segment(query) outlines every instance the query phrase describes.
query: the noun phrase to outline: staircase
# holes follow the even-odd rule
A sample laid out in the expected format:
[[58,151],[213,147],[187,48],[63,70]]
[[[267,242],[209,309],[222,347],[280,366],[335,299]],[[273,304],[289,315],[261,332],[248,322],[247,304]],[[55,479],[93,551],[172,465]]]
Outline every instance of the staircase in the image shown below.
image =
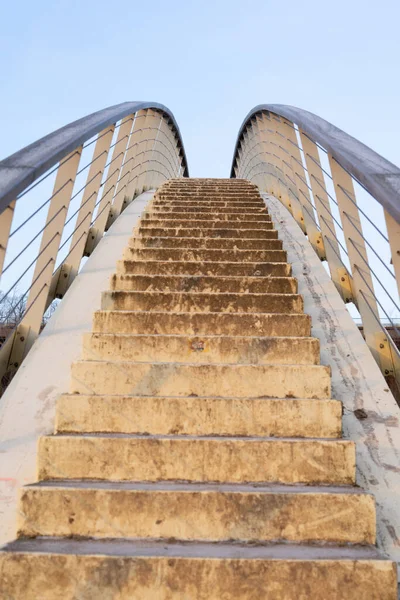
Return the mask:
[[93,331],[84,336],[82,360],[72,365],[71,393],[59,397],[55,435],[40,439],[38,482],[22,489],[18,539],[0,551],[0,597],[11,600],[88,599],[115,600],[300,600],[319,599],[396,600],[396,565],[380,556],[375,547],[375,498],[355,485],[355,443],[341,438],[341,403],[331,398],[329,366],[319,365],[319,340],[310,337],[311,326],[280,240],[256,187],[243,180],[176,179],[160,187],[133,236],[102,300],[102,309],[94,315]]

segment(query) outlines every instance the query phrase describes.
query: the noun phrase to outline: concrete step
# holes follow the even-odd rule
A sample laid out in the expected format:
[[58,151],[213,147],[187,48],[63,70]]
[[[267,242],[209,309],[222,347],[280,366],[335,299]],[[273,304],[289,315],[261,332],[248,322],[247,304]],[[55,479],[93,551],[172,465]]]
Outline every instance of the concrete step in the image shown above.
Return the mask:
[[94,600],[195,600],[305,600],[309,599],[338,600],[344,598],[362,600],[397,600],[396,564],[382,558],[374,546],[311,546],[304,544],[269,544],[259,545],[224,543],[179,543],[144,540],[88,540],[39,538],[34,540],[19,540],[8,545],[0,555],[0,569],[3,575],[3,591],[5,599],[20,600]]
[[277,336],[294,337],[311,336],[311,321],[310,316],[305,314],[265,313],[184,313],[128,311],[95,311],[92,331],[101,333],[170,334],[205,335],[242,335],[244,331],[249,336],[259,336],[272,337]]
[[185,249],[189,248],[194,249],[217,249],[228,250],[233,252],[237,250],[282,250],[282,241],[277,239],[243,239],[237,238],[229,239],[189,237],[155,237],[141,236],[139,237],[132,237],[129,242],[129,246],[133,248],[181,248]]
[[235,262],[244,263],[267,262],[287,262],[287,253],[283,250],[236,250],[215,249],[167,248],[147,248],[139,249],[126,247],[122,258],[126,260],[159,261],[176,261]]
[[167,210],[179,210],[179,208],[185,210],[190,208],[204,210],[212,212],[214,209],[221,210],[226,209],[232,212],[250,212],[262,210],[262,209],[268,213],[268,210],[263,200],[260,199],[256,200],[204,200],[184,200],[186,199],[168,200],[154,199],[151,205],[153,209],[164,208]]
[[40,438],[38,462],[40,480],[75,479],[94,479],[112,481],[173,481],[231,483],[260,483],[305,484],[354,485],[355,475],[355,444],[346,440],[246,438],[176,437],[92,434],[47,436]]
[[212,222],[216,221],[234,223],[235,225],[244,222],[271,223],[271,218],[265,211],[256,213],[252,212],[247,213],[242,211],[240,212],[231,212],[229,210],[206,212],[192,211],[176,212],[178,211],[150,210],[142,214],[141,225],[145,224],[149,220],[159,219],[167,221],[192,220]]
[[108,482],[78,482],[61,481],[41,483],[24,487],[21,497],[18,525],[19,536],[28,537],[45,536],[110,538],[175,539],[181,541],[295,542],[300,543],[375,544],[375,504],[373,496],[356,488],[270,485],[266,486],[215,484]]
[[223,276],[246,277],[286,277],[291,275],[291,267],[288,263],[280,262],[275,263],[269,262],[243,263],[236,262],[180,261],[144,261],[124,260],[117,262],[117,274],[171,275],[198,276]]
[[159,335],[105,334],[95,333],[84,334],[82,360],[95,360],[157,362],[175,362],[205,364],[214,364],[218,363],[231,364],[309,364],[316,365],[320,363],[320,353],[319,340],[315,338],[254,337],[215,336]]
[[113,395],[180,396],[206,396],[247,398],[252,397],[259,398],[266,397],[317,398],[322,399],[331,397],[330,367],[316,365],[242,365],[220,364],[183,364],[171,362],[146,363],[142,362],[135,363],[120,361],[78,361],[72,364],[70,393]]
[[171,237],[226,238],[235,239],[233,238],[246,239],[278,239],[278,232],[274,229],[263,230],[261,229],[247,229],[244,232],[236,228],[228,228],[227,226],[215,229],[206,228],[168,227],[141,227],[140,224],[136,231],[140,236],[163,237]]
[[253,313],[299,313],[303,312],[303,301],[302,296],[295,294],[253,294],[245,293],[241,294],[194,292],[140,292],[108,291],[102,293],[101,310],[131,310],[181,312],[198,312]]
[[193,291],[214,293],[218,292],[235,293],[266,293],[297,294],[297,280],[292,277],[249,277],[185,276],[173,275],[169,276],[159,275],[132,275],[116,274],[112,276],[110,286],[112,290],[125,291],[143,291],[186,292]]
[[154,435],[226,436],[305,437],[340,438],[341,434],[342,405],[338,400],[255,398],[170,397],[128,396],[90,396],[79,394],[64,394],[58,398],[56,414],[56,433],[130,433],[139,434],[144,432]]
[[208,188],[200,187],[188,189],[183,187],[175,186],[165,190],[161,190],[156,193],[156,198],[161,198],[166,197],[171,198],[177,195],[181,196],[192,197],[200,196],[205,197],[209,196],[212,197],[235,197],[242,198],[249,197],[260,198],[259,191],[254,189],[247,189],[240,186],[236,188],[210,187]]
[[262,220],[261,218],[258,220],[243,220],[237,221],[232,219],[226,220],[210,220],[212,219],[204,220],[191,218],[183,219],[161,217],[158,219],[152,216],[152,218],[145,219],[141,219],[140,223],[140,227],[144,229],[158,227],[189,229],[197,228],[201,228],[206,225],[208,229],[219,229],[228,227],[239,231],[243,231],[248,229],[257,230],[266,230],[273,229],[272,221]]

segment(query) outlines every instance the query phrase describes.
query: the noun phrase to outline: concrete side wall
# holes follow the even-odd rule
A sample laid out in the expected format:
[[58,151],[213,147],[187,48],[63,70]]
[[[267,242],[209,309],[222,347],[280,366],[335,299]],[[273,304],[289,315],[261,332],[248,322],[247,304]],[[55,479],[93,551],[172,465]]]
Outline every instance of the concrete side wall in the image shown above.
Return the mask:
[[153,192],[146,192],[133,201],[112,226],[86,263],[23,363],[0,402],[0,544],[13,539],[16,532],[16,517],[18,492],[22,485],[34,482],[37,478],[37,442],[40,435],[52,433],[54,429],[56,398],[69,389],[71,363],[81,357],[83,333],[91,330],[94,311],[100,308],[101,292],[109,288],[109,279],[115,271],[117,262],[121,257],[134,228],[146,206],[153,196]]
[[357,443],[357,484],[375,494],[377,510],[378,546],[394,560],[400,561],[400,410],[366,344],[323,266],[288,210],[274,197],[263,194],[265,200],[288,255],[288,262],[292,263],[294,277],[298,278],[299,292],[304,298],[304,311],[312,316],[312,335],[321,340],[321,363],[332,367],[332,397],[343,402],[343,436]]

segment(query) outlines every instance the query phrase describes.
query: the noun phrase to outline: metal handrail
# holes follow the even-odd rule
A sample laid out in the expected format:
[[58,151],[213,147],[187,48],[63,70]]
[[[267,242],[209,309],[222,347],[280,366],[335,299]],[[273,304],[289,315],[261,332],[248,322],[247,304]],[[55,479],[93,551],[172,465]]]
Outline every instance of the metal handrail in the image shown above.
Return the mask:
[[382,206],[396,221],[400,224],[400,169],[364,144],[327,121],[310,112],[296,107],[278,104],[262,104],[253,108],[245,118],[239,130],[232,159],[231,177],[234,177],[234,168],[236,161],[237,152],[242,135],[250,121],[259,113],[266,111],[279,115],[298,125],[313,141],[318,143],[334,157],[344,169],[348,171]]
[[[388,381],[397,383],[397,388],[390,384],[400,403],[400,353],[388,331],[381,324],[380,311],[390,320],[390,315],[384,303],[389,302],[391,309],[400,310],[400,304],[395,300],[396,292],[385,283],[384,278],[389,275],[400,291],[400,169],[361,143],[326,121],[304,110],[282,105],[259,105],[250,112],[242,123],[236,142],[230,177],[244,178],[254,182],[260,189],[280,199],[303,231],[320,259],[327,261],[332,280],[344,302],[354,304],[361,316],[366,342]],[[378,204],[383,213],[387,232],[387,236],[358,204],[353,182],[358,183]],[[387,244],[388,251],[376,246],[375,239],[369,240],[364,236],[361,214],[380,236],[379,242]],[[374,280],[380,287],[380,293],[384,293],[385,302],[374,292]],[[321,161],[320,150],[327,154]],[[367,250],[373,253],[370,259]]]
[[75,121],[59,129],[18,151],[0,162],[0,214],[4,211],[17,195],[34,182],[42,175],[79,146],[109,126],[114,124],[125,117],[140,110],[151,109],[162,112],[173,125],[178,137],[178,145],[182,158],[182,164],[184,168],[184,176],[189,176],[187,161],[183,143],[178,125],[171,111],[164,105],[153,102],[136,101],[138,102],[125,102],[96,112]]

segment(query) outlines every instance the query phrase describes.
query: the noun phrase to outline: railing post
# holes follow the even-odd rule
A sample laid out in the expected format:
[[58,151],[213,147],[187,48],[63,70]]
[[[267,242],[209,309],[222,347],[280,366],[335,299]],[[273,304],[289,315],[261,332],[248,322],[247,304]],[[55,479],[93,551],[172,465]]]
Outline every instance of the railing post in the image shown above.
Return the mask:
[[128,201],[127,191],[132,171],[135,165],[138,145],[137,136],[141,131],[144,126],[146,115],[146,110],[141,110],[136,113],[130,132],[130,136],[126,150],[124,160],[116,186],[116,190],[114,196],[114,200],[111,208],[112,216],[111,222],[113,222],[127,205]]
[[390,214],[386,211],[384,211],[385,218],[391,252],[391,259],[394,269],[398,291],[400,297],[400,224],[396,222]]
[[276,167],[276,159],[272,156],[271,136],[268,131],[268,117],[263,113],[257,122],[258,130],[258,137],[261,143],[262,149],[260,156],[263,154],[269,157],[265,162],[269,165],[268,169],[268,173],[264,174],[266,186],[264,191],[274,195],[277,197],[282,196],[281,186],[280,188],[278,171]]
[[[267,120],[266,116],[263,112],[261,115],[257,115],[258,136],[260,149],[259,157],[269,157],[271,154],[269,150],[270,146],[270,143],[267,131],[266,132],[267,126],[266,122]],[[259,176],[261,179],[259,186],[260,189],[269,193],[272,191],[275,177],[272,173],[272,166],[270,162],[270,158],[265,159],[265,165],[266,169]]]
[[44,313],[47,307],[49,291],[66,217],[82,152],[82,146],[73,152],[64,160],[58,169],[54,185],[52,198],[48,210],[45,227],[42,236],[38,256],[33,273],[31,285],[26,304],[25,314],[22,320],[18,325],[13,335],[0,350],[1,355],[0,364],[0,379],[10,368],[16,369],[36,339],[40,331]]
[[297,188],[299,201],[302,207],[304,219],[305,229],[309,240],[314,249],[322,261],[326,257],[323,238],[315,218],[314,209],[309,192],[304,166],[302,162],[301,153],[293,123],[285,119],[279,118],[282,125],[282,133],[287,141],[286,149],[288,150],[290,158],[290,162],[294,176],[294,181]]
[[91,245],[92,249],[99,243],[106,229],[112,205],[112,202],[119,177],[121,174],[121,169],[134,119],[134,115],[130,115],[122,121],[118,132],[118,136],[113,151],[106,182],[104,184],[101,200],[99,204],[96,220],[96,226],[90,228],[89,234],[88,238],[93,237],[93,242]]
[[0,215],[0,275],[1,275],[3,268],[6,253],[15,209],[16,201],[14,199]]
[[299,191],[297,186],[296,179],[292,169],[291,154],[287,147],[288,145],[281,121],[274,115],[270,115],[270,127],[274,133],[274,145],[280,158],[283,173],[285,177],[287,188],[287,199],[285,204],[294,217],[296,221],[305,234],[306,230],[307,214],[304,217],[304,212],[299,197]]
[[136,128],[136,124],[132,134],[135,138],[134,151],[133,157],[134,155],[133,165],[130,172],[125,193],[124,205],[128,204],[133,200],[135,196],[143,191],[143,186],[141,189],[139,179],[143,172],[147,140],[149,133],[150,125],[149,127],[150,119],[149,110],[145,110],[143,115],[138,115],[141,121]]
[[352,285],[352,278],[341,258],[339,246],[337,240],[335,227],[331,211],[329,199],[325,183],[317,146],[303,131],[299,130],[311,187],[317,212],[319,222],[324,240],[324,248],[332,279],[344,302],[351,302],[355,300],[353,296]]
[[99,133],[97,141],[95,145],[92,162],[89,170],[80,207],[75,224],[75,230],[72,236],[67,262],[70,269],[67,285],[68,288],[79,271],[79,267],[85,248],[90,227],[91,220],[107,160],[115,126],[111,126]]
[[356,201],[352,177],[339,165],[332,155],[328,154],[331,172],[333,180],[336,198],[338,203],[347,249],[352,271],[353,283],[353,290],[356,297],[358,309],[362,319],[363,329],[366,342],[379,365],[386,376],[396,376],[396,371],[400,374],[399,367],[395,366],[396,357],[392,352],[388,337],[382,329],[374,289],[359,213]]
[[142,152],[140,160],[141,166],[137,175],[137,182],[135,186],[137,193],[140,193],[146,189],[146,183],[152,183],[152,177],[149,178],[149,168],[151,168],[153,151],[156,138],[158,132],[159,120],[159,113],[150,109],[147,110],[145,138],[142,145]]
[[148,189],[157,188],[158,175],[155,171],[159,171],[160,156],[157,152],[157,143],[161,122],[161,114],[155,111],[149,111],[150,113],[149,117],[150,121],[150,134],[146,146],[146,151],[144,157],[144,161],[143,188],[144,190]]

